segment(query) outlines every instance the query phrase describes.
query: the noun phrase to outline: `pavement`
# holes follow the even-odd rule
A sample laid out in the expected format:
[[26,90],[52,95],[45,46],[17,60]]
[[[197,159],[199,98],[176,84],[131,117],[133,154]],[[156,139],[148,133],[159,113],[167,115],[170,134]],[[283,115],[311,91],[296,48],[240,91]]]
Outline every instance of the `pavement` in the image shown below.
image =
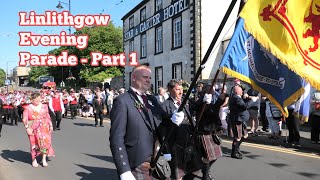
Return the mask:
[[[320,144],[315,144],[311,143],[311,127],[307,124],[305,125],[301,125],[300,128],[300,147],[294,146],[290,143],[286,143],[288,139],[289,133],[284,124],[282,130],[280,139],[276,140],[270,139],[267,137],[270,136],[270,132],[265,132],[261,130],[263,126],[259,126],[258,131],[259,136],[254,136],[251,134],[249,134],[249,137],[244,141],[247,142],[258,144],[267,145],[293,149],[296,151],[303,152],[309,152],[320,155]],[[227,139],[231,140],[231,138],[224,136],[223,139]]]

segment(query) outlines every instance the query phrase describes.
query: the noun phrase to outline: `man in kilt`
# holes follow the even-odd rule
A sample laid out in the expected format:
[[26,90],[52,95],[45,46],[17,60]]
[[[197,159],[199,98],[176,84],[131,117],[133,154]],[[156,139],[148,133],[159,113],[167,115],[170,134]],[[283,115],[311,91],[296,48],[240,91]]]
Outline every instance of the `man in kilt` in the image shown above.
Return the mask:
[[[155,137],[157,137],[156,132],[157,128],[160,124],[165,113],[154,96],[145,94],[151,88],[151,72],[150,67],[143,65],[134,68],[131,74],[131,85],[132,85],[128,91],[118,96],[114,99],[113,106],[110,115],[111,122],[110,135],[110,147],[117,170],[121,180],[147,180],[156,179],[149,174],[151,160],[153,157]],[[170,119],[175,124],[179,126],[184,118],[183,112],[174,112]]]
[[[252,105],[250,103],[254,102],[249,100],[246,104],[245,102],[242,98],[243,92],[243,88],[239,85],[235,85],[233,88],[233,93],[229,101],[229,107],[230,111],[229,118],[229,127],[230,133],[229,131],[230,136],[234,138],[232,145],[232,151],[231,156],[232,158],[241,159],[243,158],[242,153],[241,153],[239,148],[244,139],[248,138],[248,134],[246,128],[245,122],[248,121],[250,115],[247,109]],[[249,98],[247,94],[243,97],[245,99]]]
[[[208,84],[203,87],[199,100],[194,104],[193,103],[192,108],[196,113],[196,118],[199,124],[197,129],[196,136],[198,143],[200,151],[200,155],[201,155],[204,166],[202,169],[202,180],[209,180],[213,179],[210,173],[210,169],[213,164],[218,158],[222,157],[222,150],[220,144],[221,143],[219,138],[223,131],[221,120],[219,116],[219,108],[216,104],[212,102],[212,94],[206,94],[211,86]],[[204,105],[206,105],[205,111],[204,111],[200,121],[200,113]]]

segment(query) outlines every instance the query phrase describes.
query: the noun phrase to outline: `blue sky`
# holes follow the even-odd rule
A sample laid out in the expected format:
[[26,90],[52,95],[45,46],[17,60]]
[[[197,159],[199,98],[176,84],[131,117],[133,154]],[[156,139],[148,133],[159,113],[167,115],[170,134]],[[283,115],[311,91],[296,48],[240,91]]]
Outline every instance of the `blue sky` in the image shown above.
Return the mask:
[[[36,34],[59,34],[63,30],[68,32],[68,27],[64,26],[48,27],[44,26],[40,27],[21,27],[18,25],[19,19],[18,13],[21,11],[29,12],[34,11],[38,14],[44,14],[44,12],[49,10],[61,12],[62,10],[56,8],[59,2],[58,0],[7,0],[1,1],[0,12],[1,17],[0,21],[2,28],[0,28],[0,67],[6,71],[8,63],[9,71],[18,65],[19,61],[18,51],[26,51],[35,54],[44,54],[57,47],[46,47],[39,45],[40,46],[20,47],[19,44],[19,37],[17,33],[21,31],[30,31]],[[118,26],[122,26],[121,18],[142,0],[71,0],[71,15],[82,14],[100,14],[103,10],[103,14],[109,14],[112,21]],[[63,4],[64,10],[68,10],[68,6]],[[60,1],[68,4],[68,0]],[[71,31],[74,31],[73,27]]]

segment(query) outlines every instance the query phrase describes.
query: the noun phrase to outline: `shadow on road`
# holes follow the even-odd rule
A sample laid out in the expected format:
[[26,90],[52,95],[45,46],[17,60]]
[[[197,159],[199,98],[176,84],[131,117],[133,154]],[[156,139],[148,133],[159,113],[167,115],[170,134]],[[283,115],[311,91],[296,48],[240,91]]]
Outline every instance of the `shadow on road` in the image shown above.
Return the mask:
[[81,126],[90,126],[94,127],[94,124],[84,123],[73,123],[74,125]]
[[31,161],[31,156],[29,152],[27,152],[19,150],[13,150],[15,151],[7,150],[3,150],[1,154],[1,157],[6,160],[10,162],[14,162],[17,161],[29,164]]
[[114,163],[113,160],[114,159],[110,156],[93,155],[84,153],[85,155],[99,159],[105,161],[112,163]]
[[97,167],[88,166],[76,164],[78,166],[90,172],[78,172],[75,174],[81,177],[81,179],[79,180],[85,180],[102,179],[110,179],[114,180],[119,179],[118,174],[117,176],[117,171],[114,169],[105,168]]

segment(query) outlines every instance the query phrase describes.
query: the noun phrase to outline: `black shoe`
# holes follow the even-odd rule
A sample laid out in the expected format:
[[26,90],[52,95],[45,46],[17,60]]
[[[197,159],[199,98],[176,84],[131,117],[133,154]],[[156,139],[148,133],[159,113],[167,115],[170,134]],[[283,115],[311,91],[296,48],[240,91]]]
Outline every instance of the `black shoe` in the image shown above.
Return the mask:
[[97,127],[99,125],[95,124],[94,126]]
[[61,130],[60,127],[58,128],[55,129],[57,130]]
[[105,127],[102,125],[100,125],[100,127]]
[[240,154],[238,153],[232,153],[231,156],[232,158],[241,159],[244,157]]
[[18,126],[17,122],[16,124],[15,122],[15,126]]

